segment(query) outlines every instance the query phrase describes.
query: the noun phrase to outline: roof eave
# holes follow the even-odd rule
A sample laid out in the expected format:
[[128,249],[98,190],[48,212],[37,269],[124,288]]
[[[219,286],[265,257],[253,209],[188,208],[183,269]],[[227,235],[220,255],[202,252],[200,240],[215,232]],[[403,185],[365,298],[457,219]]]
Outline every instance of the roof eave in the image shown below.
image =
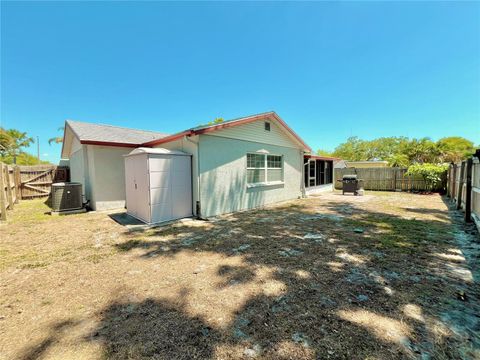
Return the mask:
[[80,143],[86,145],[94,145],[105,146],[124,147],[135,148],[141,146],[141,144],[135,143],[125,143],[115,142],[101,141],[85,140],[81,140]]
[[171,135],[165,137],[140,144],[140,146],[149,147],[177,140],[184,137],[184,136],[188,136],[195,135],[195,134],[194,130],[187,130],[185,131]]

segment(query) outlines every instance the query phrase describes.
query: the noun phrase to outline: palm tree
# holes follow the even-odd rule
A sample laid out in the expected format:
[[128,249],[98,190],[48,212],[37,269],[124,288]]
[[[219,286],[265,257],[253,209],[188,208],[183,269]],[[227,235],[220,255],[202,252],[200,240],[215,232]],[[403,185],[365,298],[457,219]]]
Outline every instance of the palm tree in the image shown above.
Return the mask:
[[[53,143],[58,144],[63,142],[63,136],[61,137],[54,137],[49,139],[48,142],[50,146]],[[63,132],[64,131],[64,127],[61,127],[56,130]]]
[[6,130],[0,127],[0,152],[2,156],[9,155],[13,157],[13,163],[16,164],[16,157],[22,152],[22,148],[27,147],[31,144],[35,142],[33,138],[28,136],[26,132],[22,132],[16,129],[12,129]]

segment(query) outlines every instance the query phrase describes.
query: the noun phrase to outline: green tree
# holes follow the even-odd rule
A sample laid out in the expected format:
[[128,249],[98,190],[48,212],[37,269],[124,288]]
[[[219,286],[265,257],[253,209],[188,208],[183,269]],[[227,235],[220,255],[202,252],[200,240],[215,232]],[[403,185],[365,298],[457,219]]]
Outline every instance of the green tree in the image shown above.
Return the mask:
[[0,127],[0,156],[5,156],[12,147],[13,145],[13,140],[12,138],[5,129]]
[[198,125],[198,127],[208,126],[215,125],[219,124],[224,122],[224,119],[220,117],[216,118],[212,121],[207,122],[209,123],[203,124]]
[[[46,164],[50,164],[50,162],[41,160],[39,162],[37,157],[28,153],[24,152],[22,152],[16,156],[16,165],[29,165]],[[12,155],[6,155],[4,156],[0,155],[0,161],[6,164],[14,164]]]
[[390,166],[405,167],[412,164],[419,163],[441,163],[445,162],[458,161],[473,153],[474,149],[473,143],[466,139],[458,137],[450,137],[441,139],[437,142],[432,141],[430,138],[426,137],[418,139],[409,139],[406,137],[383,137],[367,141],[356,137],[349,137],[347,141],[336,147],[332,155],[347,160],[354,161],[377,160],[385,160],[389,162]]
[[410,163],[412,164],[419,163],[437,163],[441,162],[440,156],[440,152],[435,142],[433,142],[429,137],[425,137],[420,139],[413,139],[409,141],[402,146],[401,153],[407,155]]
[[466,158],[474,153],[475,151],[474,143],[466,138],[460,137],[446,137],[437,141],[437,146],[439,150],[442,162],[458,162]]
[[334,156],[332,154],[332,152],[326,150],[320,149],[318,149],[316,153],[316,154],[320,156],[330,157]]
[[367,160],[372,160],[376,159],[381,160],[385,160],[389,161],[389,159],[397,157],[401,151],[401,148],[408,142],[408,138],[404,137],[382,137],[367,142]]
[[407,155],[401,153],[397,153],[390,156],[385,160],[388,161],[389,166],[394,167],[408,167],[409,165],[409,160]]
[[367,142],[358,138],[359,137],[353,136],[355,137],[349,137],[345,143],[343,143],[336,147],[333,153],[333,156],[340,158],[344,160],[357,161],[368,160],[368,156],[367,152],[368,146]]
[[23,152],[23,148],[27,147],[34,142],[33,138],[28,136],[26,132],[22,132],[18,130],[14,129],[4,130],[6,129],[1,128],[0,133],[0,143],[1,141],[0,155],[3,157],[10,157],[13,159],[13,163],[16,164],[16,160],[19,155]]

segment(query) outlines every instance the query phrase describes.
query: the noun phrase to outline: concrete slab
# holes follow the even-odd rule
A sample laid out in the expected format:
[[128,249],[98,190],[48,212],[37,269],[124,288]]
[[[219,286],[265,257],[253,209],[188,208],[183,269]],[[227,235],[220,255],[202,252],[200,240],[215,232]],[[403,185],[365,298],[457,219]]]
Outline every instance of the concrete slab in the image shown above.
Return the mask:
[[191,218],[187,218],[159,223],[153,224],[147,224],[137,219],[130,215],[125,212],[119,212],[117,213],[108,214],[110,218],[111,218],[119,224],[126,227],[130,231],[141,231],[152,228],[163,226],[174,223],[181,222],[185,222],[196,221]]
[[67,215],[76,214],[85,213],[88,211],[84,208],[80,209],[71,210],[55,211],[51,211],[50,214],[54,216]]

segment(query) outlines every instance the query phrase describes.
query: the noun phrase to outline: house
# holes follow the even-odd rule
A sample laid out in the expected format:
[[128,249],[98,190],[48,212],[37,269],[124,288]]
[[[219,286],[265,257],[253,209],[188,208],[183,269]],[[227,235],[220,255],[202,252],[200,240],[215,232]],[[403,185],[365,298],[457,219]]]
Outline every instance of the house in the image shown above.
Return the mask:
[[125,206],[125,181],[124,156],[136,148],[160,148],[172,151],[178,151],[191,155],[191,178],[192,214],[203,217],[208,217],[257,207],[276,202],[303,197],[310,191],[317,191],[323,188],[331,189],[333,163],[333,159],[313,156],[309,147],[274,111],[227,121],[218,124],[195,127],[172,135],[70,121],[66,122],[62,157],[70,158],[71,180],[81,182],[85,188],[85,198],[94,210],[120,208]]
[[95,210],[105,210],[125,207],[125,184],[124,161],[123,155],[127,154],[142,143],[167,136],[166,134],[155,132],[136,130],[106,125],[102,125],[68,120],[65,123],[61,157],[69,160],[71,182],[82,182],[84,202],[88,201],[90,207]]

